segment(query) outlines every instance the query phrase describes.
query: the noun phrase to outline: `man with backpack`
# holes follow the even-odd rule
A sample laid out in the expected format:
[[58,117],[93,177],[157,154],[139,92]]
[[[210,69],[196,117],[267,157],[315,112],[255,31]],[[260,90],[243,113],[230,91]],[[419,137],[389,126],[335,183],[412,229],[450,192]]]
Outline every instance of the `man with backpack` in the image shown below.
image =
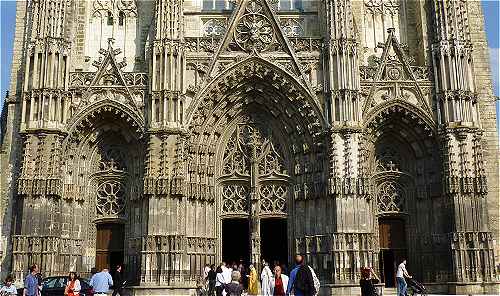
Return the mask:
[[295,259],[296,263],[295,268],[291,271],[287,289],[286,295],[291,295],[292,293],[296,296],[315,296],[319,292],[319,288],[320,284],[318,279],[312,268],[304,263],[304,258],[300,255],[296,255]]

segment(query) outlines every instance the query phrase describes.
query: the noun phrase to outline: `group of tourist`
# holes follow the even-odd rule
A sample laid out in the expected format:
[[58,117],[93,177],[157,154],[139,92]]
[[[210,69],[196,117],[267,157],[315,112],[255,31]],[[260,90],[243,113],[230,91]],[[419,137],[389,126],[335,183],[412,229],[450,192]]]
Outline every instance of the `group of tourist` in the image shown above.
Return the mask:
[[[259,279],[255,265],[250,265],[247,270],[242,261],[238,264],[227,265],[223,262],[216,269],[215,265],[205,267],[204,276],[206,283],[208,296],[241,296],[245,290],[248,295],[281,296],[289,295],[302,296],[313,296],[318,294],[320,283],[312,267],[305,264],[302,256],[298,254],[295,258],[296,265],[291,271],[289,276],[283,273],[287,268],[275,262],[272,269],[267,262],[263,261]],[[93,288],[95,296],[107,296],[110,289],[115,284],[112,296],[123,295],[122,288],[125,283],[122,276],[123,268],[119,264],[114,273],[114,280],[107,268],[97,272],[93,269],[90,284]],[[23,296],[41,296],[42,280],[38,265],[34,264],[30,268],[24,282]],[[361,272],[360,288],[362,296],[375,296],[380,295],[375,286],[381,281],[372,268],[362,267]],[[398,296],[407,296],[407,284],[405,278],[412,278],[406,269],[406,259],[397,266],[396,278]],[[75,272],[70,272],[64,292],[64,296],[80,296],[81,284]],[[8,276],[0,290],[0,296],[10,296],[18,294],[12,277]]]
[[297,255],[295,259],[296,266],[292,270],[289,277],[282,272],[287,270],[276,261],[271,268],[267,262],[263,261],[260,278],[254,265],[250,263],[248,270],[243,263],[228,265],[223,261],[216,269],[215,265],[210,266],[206,266],[204,272],[208,296],[240,296],[246,290],[248,295],[283,296],[292,294],[298,296],[313,296],[318,293],[320,284],[318,279],[313,269],[304,263],[304,259],[301,255]]
[[[113,292],[112,296],[123,295],[123,286],[125,283],[122,277],[122,266],[118,265],[112,277],[108,269],[104,269],[99,272],[98,273],[94,267],[91,271],[92,276],[89,283],[94,291],[94,296],[107,296],[109,291],[113,287]],[[22,296],[38,296],[42,295],[42,277],[37,264],[33,264],[29,269],[29,272],[24,281],[24,286]],[[64,296],[79,296],[82,287],[79,278],[75,272],[70,272],[64,290]],[[8,276],[5,280],[3,285],[0,289],[0,296],[8,296],[19,295],[13,279],[12,276]],[[118,283],[113,286],[113,283]]]

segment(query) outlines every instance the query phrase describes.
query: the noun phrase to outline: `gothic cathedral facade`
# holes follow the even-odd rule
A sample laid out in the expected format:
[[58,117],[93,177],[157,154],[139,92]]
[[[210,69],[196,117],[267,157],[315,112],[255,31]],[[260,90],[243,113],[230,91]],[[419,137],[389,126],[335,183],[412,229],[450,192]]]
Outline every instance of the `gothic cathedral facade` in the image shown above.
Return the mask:
[[294,254],[303,254],[320,278],[323,295],[356,295],[361,266],[372,266],[387,286],[394,285],[394,268],[405,257],[409,271],[432,291],[442,293],[499,293],[499,156],[495,108],[480,1],[452,0],[32,0],[18,1],[11,85],[2,114],[0,201],[1,237],[0,244],[1,274],[23,278],[29,265],[37,262],[45,275],[62,275],[71,270],[87,276],[92,267],[103,268],[123,263],[134,286],[133,295],[178,295],[191,293],[202,275],[204,264],[238,261],[260,263],[263,259],[291,265]]

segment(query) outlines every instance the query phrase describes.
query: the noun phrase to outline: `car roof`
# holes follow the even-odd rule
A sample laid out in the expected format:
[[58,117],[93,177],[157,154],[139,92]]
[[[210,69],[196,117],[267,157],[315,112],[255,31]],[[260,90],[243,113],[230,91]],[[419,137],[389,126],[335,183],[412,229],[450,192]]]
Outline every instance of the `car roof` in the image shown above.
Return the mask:
[[[51,276],[43,278],[43,281],[51,279],[60,278],[68,278],[68,276],[66,275],[62,276],[63,275],[59,276]],[[79,280],[89,281],[88,280],[87,278],[78,277]]]

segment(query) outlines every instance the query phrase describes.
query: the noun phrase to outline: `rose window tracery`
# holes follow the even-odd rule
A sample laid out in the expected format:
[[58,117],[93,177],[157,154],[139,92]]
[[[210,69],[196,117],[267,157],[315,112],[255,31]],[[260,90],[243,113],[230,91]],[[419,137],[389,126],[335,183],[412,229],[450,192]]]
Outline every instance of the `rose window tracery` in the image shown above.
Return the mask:
[[98,213],[102,215],[109,216],[117,215],[123,212],[125,205],[125,192],[124,185],[120,181],[116,180],[108,180],[102,182],[97,189],[97,207]]
[[404,212],[404,200],[405,192],[401,186],[401,185],[393,181],[388,181],[383,183],[378,186],[377,197],[378,209],[379,213]]
[[245,13],[239,20],[234,33],[234,37],[236,42],[241,49],[248,51],[263,51],[269,48],[274,42],[275,37],[274,30],[270,21],[263,13],[263,8],[261,4],[256,1],[250,1],[247,6]]

